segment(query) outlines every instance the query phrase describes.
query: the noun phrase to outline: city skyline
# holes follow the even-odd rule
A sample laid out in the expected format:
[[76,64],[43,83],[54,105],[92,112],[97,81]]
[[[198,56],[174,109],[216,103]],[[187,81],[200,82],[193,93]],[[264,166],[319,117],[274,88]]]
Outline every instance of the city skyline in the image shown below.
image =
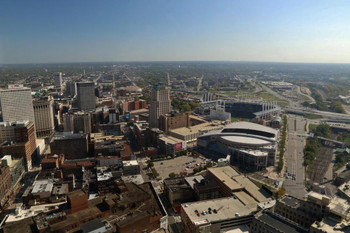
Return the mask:
[[350,3],[346,1],[224,1],[185,1],[167,2],[152,0],[154,1],[82,1],[76,1],[65,4],[60,1],[37,1],[33,2],[19,1],[10,2],[1,1],[0,20],[0,64],[45,63],[90,62],[166,61],[238,61],[312,63],[350,63],[350,37],[348,21],[350,17],[347,13],[350,8]]

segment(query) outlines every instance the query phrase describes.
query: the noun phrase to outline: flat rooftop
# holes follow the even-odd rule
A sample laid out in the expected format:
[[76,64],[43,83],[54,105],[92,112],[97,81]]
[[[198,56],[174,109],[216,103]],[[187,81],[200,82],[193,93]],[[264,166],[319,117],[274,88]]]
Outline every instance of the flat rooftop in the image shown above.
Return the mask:
[[300,207],[300,202],[302,202],[298,199],[291,196],[284,196],[283,198],[279,200],[281,202],[293,208],[297,208]]
[[224,183],[233,193],[239,191],[244,190],[258,202],[265,202],[270,200],[271,199],[267,193],[266,193],[253,183],[250,179],[245,176],[240,174],[230,166],[223,166],[225,167],[220,167],[210,168],[207,170],[211,173]]
[[350,233],[350,221],[342,220],[344,221],[338,222],[328,217],[326,217],[320,222],[314,222],[312,225],[312,227],[324,232],[344,233]]
[[205,178],[201,175],[199,175],[195,176],[185,177],[186,182],[190,185],[192,189],[194,189],[194,185],[195,183],[199,183]]
[[281,232],[296,233],[304,233],[309,232],[305,229],[303,229],[297,226],[297,225],[278,215],[270,212],[265,212],[267,213],[261,213],[257,214],[256,218],[272,228],[277,229]]
[[[214,222],[218,222],[243,216],[251,215],[255,210],[250,208],[246,206],[240,201],[231,197],[226,197],[228,198],[223,198],[193,202],[182,204],[182,208],[191,221],[196,225],[200,225],[209,223]],[[208,214],[201,214],[205,211],[208,212],[208,208],[212,208],[211,214],[207,213]],[[196,210],[200,213],[198,217]],[[218,211],[215,215],[214,210]]]
[[168,144],[174,144],[181,143],[184,141],[171,136],[162,136],[164,137],[160,137],[159,140],[163,141]]
[[271,133],[277,135],[278,131],[278,130],[265,126],[258,124],[250,122],[242,121],[238,122],[235,122],[230,124],[226,126],[225,125],[225,129],[239,129],[252,130],[256,130]]
[[181,135],[190,135],[196,133],[197,133],[200,131],[209,131],[224,127],[221,121],[211,121],[213,122],[208,122],[204,123],[189,127],[190,128],[184,127],[176,129],[173,129],[168,132],[170,132]]
[[126,160],[128,161],[123,161],[123,166],[138,166],[139,164],[137,160]]
[[266,140],[259,138],[255,138],[251,136],[222,136],[221,138],[226,141],[231,142],[237,144],[242,144],[259,146],[263,146],[270,145],[271,143],[271,141]]

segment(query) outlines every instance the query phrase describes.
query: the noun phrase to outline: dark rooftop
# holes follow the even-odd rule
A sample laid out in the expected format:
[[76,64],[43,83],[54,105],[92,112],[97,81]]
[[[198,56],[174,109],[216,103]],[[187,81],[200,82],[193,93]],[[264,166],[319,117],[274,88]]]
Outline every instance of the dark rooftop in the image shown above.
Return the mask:
[[277,214],[273,213],[269,211],[265,211],[259,216],[257,216],[257,219],[261,221],[267,225],[271,226],[273,228],[277,229],[282,232],[295,233],[305,233],[309,230],[302,228],[296,224],[288,220]]
[[298,208],[300,205],[300,200],[296,198],[290,196],[286,196],[279,201],[283,203],[284,203],[289,206],[294,208]]
[[96,219],[92,220],[88,222],[81,224],[80,229],[84,232],[82,233],[90,232],[96,230],[105,226],[105,224],[99,219]]

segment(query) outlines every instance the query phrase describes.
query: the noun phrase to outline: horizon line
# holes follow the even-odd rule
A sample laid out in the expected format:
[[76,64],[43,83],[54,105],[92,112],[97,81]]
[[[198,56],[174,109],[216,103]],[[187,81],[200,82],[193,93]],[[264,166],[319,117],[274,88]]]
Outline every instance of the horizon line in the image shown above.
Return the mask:
[[48,64],[46,65],[61,64],[76,64],[97,63],[167,63],[174,62],[178,63],[185,62],[222,62],[243,63],[268,63],[289,64],[320,64],[341,65],[350,65],[350,61],[349,63],[333,62],[297,62],[275,61],[262,61],[240,60],[166,60],[162,61],[158,60],[148,61],[140,61],[134,60],[136,61],[95,61],[73,62],[39,62],[17,63],[0,63],[0,66],[5,66],[10,65],[8,66],[19,65],[43,65]]

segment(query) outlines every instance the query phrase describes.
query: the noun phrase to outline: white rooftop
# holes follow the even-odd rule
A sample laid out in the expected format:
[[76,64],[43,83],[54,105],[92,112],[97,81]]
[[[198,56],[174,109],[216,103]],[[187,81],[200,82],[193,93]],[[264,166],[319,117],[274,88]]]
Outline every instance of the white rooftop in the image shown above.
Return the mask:
[[[201,225],[213,222],[222,221],[252,214],[256,210],[250,208],[237,199],[235,199],[232,197],[223,198],[194,202],[186,203],[181,205],[184,211],[189,218],[191,222],[192,222],[196,225]],[[211,214],[207,212],[209,212],[209,208],[211,208]],[[213,213],[215,209],[217,213]]]
[[138,166],[139,165],[137,160],[126,160],[128,161],[123,161],[123,166]]
[[266,132],[274,134],[277,134],[278,131],[275,129],[269,127],[254,123],[250,122],[242,121],[238,122],[236,122],[226,125],[224,129],[228,129],[232,128],[239,129],[257,130]]
[[272,143],[269,141],[265,140],[248,136],[249,137],[243,136],[223,136],[221,138],[227,141],[238,144],[244,144],[251,145],[262,146],[269,145]]

